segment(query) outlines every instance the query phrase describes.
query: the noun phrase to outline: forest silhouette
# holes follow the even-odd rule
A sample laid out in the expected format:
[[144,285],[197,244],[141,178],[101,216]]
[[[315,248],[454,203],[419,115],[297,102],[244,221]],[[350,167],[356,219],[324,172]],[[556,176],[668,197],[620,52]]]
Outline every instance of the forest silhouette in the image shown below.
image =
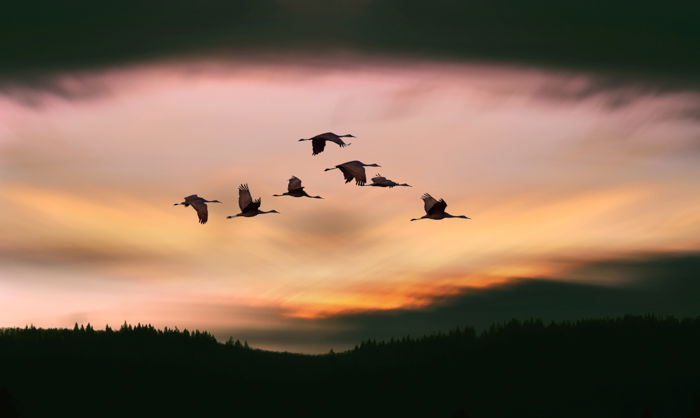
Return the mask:
[[0,417],[123,417],[468,417],[598,417],[699,418],[700,407],[700,317],[680,319],[670,317],[630,316],[615,318],[546,323],[539,320],[518,321],[496,324],[480,332],[468,327],[422,337],[381,341],[368,340],[345,352],[309,355],[259,350],[233,339],[221,344],[208,332],[168,329],[159,330],[149,325],[124,325],[119,329],[95,330],[90,324],[69,329],[9,328],[0,330],[0,357],[3,362],[0,377]]

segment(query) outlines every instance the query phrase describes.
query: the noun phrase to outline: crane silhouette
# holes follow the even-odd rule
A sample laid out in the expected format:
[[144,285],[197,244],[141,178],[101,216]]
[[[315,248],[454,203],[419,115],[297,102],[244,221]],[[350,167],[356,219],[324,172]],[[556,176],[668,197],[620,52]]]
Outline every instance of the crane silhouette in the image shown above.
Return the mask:
[[362,186],[366,183],[366,175],[364,167],[381,167],[377,164],[366,164],[359,161],[350,161],[331,168],[327,168],[323,171],[338,169],[343,173],[346,184],[354,179],[355,179],[357,185]]
[[453,218],[472,219],[468,217],[463,215],[452,215],[445,212],[446,206],[447,208],[447,204],[442,198],[438,201],[429,194],[425,193],[421,198],[424,202],[424,208],[426,213],[427,214],[419,218],[414,218],[410,220],[414,221],[422,219],[427,219],[440,220],[446,218]]
[[227,219],[238,217],[252,217],[260,214],[275,213],[280,213],[276,210],[264,211],[260,211],[261,200],[260,198],[253,200],[247,184],[243,184],[238,187],[239,195],[239,206],[241,211],[239,214],[227,216]]
[[277,197],[282,196],[286,196],[284,195],[295,197],[307,197],[311,198],[322,199],[322,196],[312,196],[308,194],[304,191],[304,187],[301,186],[302,181],[298,178],[296,176],[292,176],[289,180],[288,187],[288,191],[282,194],[272,194]]
[[351,145],[351,143],[346,143],[341,139],[344,137],[355,138],[352,134],[338,135],[334,133],[330,132],[326,132],[315,136],[311,138],[303,138],[298,141],[312,141],[312,155],[316,155],[324,151],[327,140],[328,141],[334,142],[342,148]]
[[387,187],[392,188],[398,186],[413,187],[406,183],[400,184],[395,182],[380,175],[382,174],[378,174],[371,179],[372,183],[365,186],[382,187]]
[[183,202],[173,204],[176,205],[182,205],[186,207],[191,206],[194,208],[198,216],[199,222],[201,224],[205,224],[208,219],[208,208],[206,203],[223,203],[217,200],[207,200],[195,194],[185,197]]

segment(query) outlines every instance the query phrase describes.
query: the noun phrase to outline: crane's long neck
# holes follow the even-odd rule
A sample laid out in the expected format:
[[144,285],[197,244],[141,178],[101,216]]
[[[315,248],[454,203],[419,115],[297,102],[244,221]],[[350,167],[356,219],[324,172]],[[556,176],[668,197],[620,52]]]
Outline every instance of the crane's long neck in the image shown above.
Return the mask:
[[320,196],[312,196],[307,193],[304,191],[302,191],[302,196],[304,196],[309,198],[313,198],[322,199],[322,197]]
[[290,194],[287,192],[282,193],[284,194],[273,194],[273,196],[277,197],[284,196]]
[[412,187],[411,185],[407,184],[403,183],[405,184],[398,184],[398,186],[411,187]]
[[354,138],[355,137],[351,134],[345,134],[343,135],[339,135],[339,137],[350,137]]
[[448,213],[446,213],[445,212],[444,217],[449,218],[457,218],[468,219],[472,219],[464,215],[452,215]]
[[419,218],[415,218],[411,219],[411,221],[415,221],[423,219],[427,219],[427,215],[425,215]]
[[263,214],[278,213],[280,213],[275,210],[265,211],[260,211],[259,209],[258,214]]
[[338,167],[333,167],[331,168],[327,168],[323,171],[328,171],[336,169],[338,169]]

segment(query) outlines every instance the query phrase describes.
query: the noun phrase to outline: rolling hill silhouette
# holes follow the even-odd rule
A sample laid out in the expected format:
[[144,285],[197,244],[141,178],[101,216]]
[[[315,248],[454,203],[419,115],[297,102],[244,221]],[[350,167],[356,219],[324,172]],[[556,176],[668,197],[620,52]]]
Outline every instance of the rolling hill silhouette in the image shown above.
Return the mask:
[[[319,347],[318,352],[328,351],[328,347],[352,347],[358,342],[369,338],[380,340],[410,336],[418,337],[468,324],[480,331],[495,323],[515,319],[526,320],[532,318],[553,321],[649,314],[688,317],[700,316],[700,256],[692,253],[667,255],[639,255],[633,258],[604,260],[583,264],[568,275],[554,278],[522,278],[483,288],[465,288],[457,294],[436,299],[428,307],[385,310],[344,314],[321,319],[288,319],[279,329],[215,330],[217,336],[236,335],[259,344],[281,347]],[[611,277],[619,278],[618,282],[611,284],[606,280]]]
[[8,417],[15,409],[23,417],[67,416],[114,417],[118,416],[327,417],[617,417],[689,417],[700,394],[700,317],[685,319],[630,316],[620,318],[546,324],[540,320],[514,321],[492,326],[480,333],[471,328],[460,328],[447,333],[379,342],[368,340],[348,352],[306,355],[255,350],[233,339],[221,345],[208,333],[156,329],[150,326],[124,326],[119,330],[94,330],[91,326],[63,329],[7,329],[0,331],[0,358],[4,359],[0,381],[2,410]]

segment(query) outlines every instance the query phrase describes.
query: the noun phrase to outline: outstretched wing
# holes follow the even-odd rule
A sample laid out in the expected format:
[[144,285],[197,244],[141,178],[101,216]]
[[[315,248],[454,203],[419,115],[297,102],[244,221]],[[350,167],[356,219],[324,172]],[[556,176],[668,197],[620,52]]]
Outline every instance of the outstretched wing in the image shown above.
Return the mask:
[[431,209],[437,202],[430,194],[426,193],[424,194],[423,194],[421,198],[424,202],[424,209],[427,215],[428,214],[429,214]]
[[362,165],[355,161],[350,162],[346,163],[337,166],[341,171],[345,177],[346,183],[351,181],[354,179],[356,180],[356,184],[362,186],[366,183],[366,176],[364,168]]
[[205,224],[208,219],[208,211],[207,204],[201,199],[193,200],[188,203],[194,208],[197,213],[200,224]]
[[429,213],[429,214],[440,213],[444,212],[447,206],[447,203],[442,199],[440,199],[431,209]]
[[447,206],[446,202],[441,198],[439,202],[426,192],[422,197],[424,203],[424,207],[426,214],[431,214],[436,213],[443,212]]
[[360,164],[351,164],[348,166],[350,172],[356,180],[356,185],[363,186],[367,180],[364,166]]
[[394,188],[397,184],[395,182],[384,177],[379,174],[372,178],[372,180],[373,184],[378,186],[385,187]]
[[386,178],[382,176],[380,175],[382,174],[376,174],[376,176],[372,178],[372,182],[376,184],[381,184],[385,182],[386,180]]
[[293,176],[289,179],[288,190],[290,192],[294,190],[302,189],[301,183],[302,183],[300,179],[295,176]]
[[238,187],[239,193],[239,207],[242,212],[252,203],[252,198],[247,184],[243,184]]
[[340,137],[334,136],[332,137],[324,138],[328,141],[335,143],[341,147],[341,148],[344,147],[348,146],[350,144],[345,143]]
[[184,198],[184,200],[185,206],[190,205],[195,201],[202,199],[197,195],[196,194],[194,195],[190,195]]
[[250,212],[254,212],[256,211],[260,208],[261,204],[261,199],[259,198],[250,203],[246,208],[242,209],[242,213]]
[[354,174],[350,171],[349,166],[341,165],[337,167],[339,168],[339,170],[343,173],[345,180],[346,184],[354,179]]
[[[350,144],[344,142],[341,137],[331,132],[327,132],[318,135],[312,138],[312,143],[314,150],[314,155],[323,151],[325,147],[325,141],[329,141],[335,143],[341,147],[345,147]],[[319,144],[319,149],[320,150],[316,151],[316,145],[317,141]]]
[[326,132],[315,136],[314,138],[317,138],[329,141],[334,141],[341,138],[339,136],[331,132]]
[[324,151],[325,147],[325,139],[318,136],[316,137],[312,138],[312,155],[316,155]]

